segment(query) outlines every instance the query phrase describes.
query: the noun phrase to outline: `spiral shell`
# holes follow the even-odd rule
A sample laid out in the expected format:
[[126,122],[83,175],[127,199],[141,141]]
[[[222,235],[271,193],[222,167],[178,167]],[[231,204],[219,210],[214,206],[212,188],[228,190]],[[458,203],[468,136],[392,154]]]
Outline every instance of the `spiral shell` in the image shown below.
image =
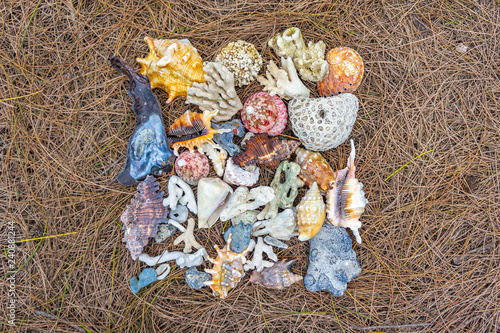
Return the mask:
[[200,179],[206,177],[209,173],[209,165],[208,158],[203,154],[197,151],[192,152],[186,151],[179,155],[175,163],[175,170],[177,175],[183,180],[187,183],[191,185],[196,185]]
[[322,97],[336,95],[342,93],[353,93],[359,86],[363,78],[364,68],[363,61],[359,54],[353,49],[346,47],[338,47],[329,51],[326,57],[326,59],[329,65],[329,73],[322,80],[318,82],[318,92]]
[[299,281],[303,279],[303,277],[299,275],[292,273],[290,269],[292,265],[297,261],[295,260],[291,260],[287,262],[285,260],[276,262],[273,266],[264,268],[261,272],[254,270],[250,278],[250,282],[257,283],[269,288],[276,289],[280,290],[290,286],[294,283]]
[[258,92],[249,97],[246,101],[241,112],[241,119],[246,128],[253,133],[266,133],[269,135],[274,136],[280,134],[285,129],[287,121],[287,111],[286,106],[282,100],[276,95],[272,96],[266,92]]
[[259,176],[259,168],[255,167],[253,171],[248,171],[239,167],[233,163],[232,158],[227,159],[227,163],[223,179],[226,183],[239,186],[247,186],[247,187],[255,185],[257,183]]
[[298,176],[302,179],[307,186],[311,186],[315,182],[317,183],[321,191],[325,192],[335,184],[335,177],[334,172],[323,156],[319,153],[310,151],[303,148],[298,148],[296,151],[296,158],[295,162],[299,164],[301,168],[301,170]]
[[315,182],[304,196],[297,207],[297,215],[299,230],[299,240],[304,241],[309,240],[317,234],[323,225],[325,218],[325,204],[322,197],[316,182]]

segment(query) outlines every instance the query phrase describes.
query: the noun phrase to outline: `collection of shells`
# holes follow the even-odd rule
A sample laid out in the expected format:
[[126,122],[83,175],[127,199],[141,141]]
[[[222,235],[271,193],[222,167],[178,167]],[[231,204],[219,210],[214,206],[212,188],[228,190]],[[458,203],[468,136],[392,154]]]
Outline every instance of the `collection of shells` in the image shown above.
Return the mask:
[[[360,217],[367,203],[362,186],[355,176],[355,146],[351,139],[351,152],[345,169],[334,171],[318,151],[328,150],[346,141],[352,129],[358,110],[358,100],[353,94],[363,79],[363,61],[356,51],[345,47],[334,48],[325,56],[326,44],[322,41],[306,44],[298,28],[290,28],[270,40],[268,44],[281,59],[281,68],[271,60],[264,75],[258,76],[264,61],[254,45],[240,40],[224,47],[213,62],[204,62],[193,45],[188,40],[144,38],[150,50],[147,58],[136,58],[141,66],[140,74],[117,57],[110,58],[111,66],[127,75],[130,82],[129,94],[134,99],[133,110],[138,118],[136,128],[128,143],[126,164],[117,179],[124,186],[137,185],[137,192],[121,216],[125,232],[124,241],[132,257],[157,268],[145,268],[138,278],[131,278],[130,285],[133,292],[167,276],[170,270],[167,261],[174,261],[182,268],[187,266],[186,281],[191,288],[211,287],[214,295],[224,299],[248,271],[253,270],[249,281],[271,288],[282,289],[304,278],[291,272],[293,261],[279,261],[272,247],[287,248],[285,241],[297,236],[300,241],[309,241],[322,230],[321,243],[329,242],[327,233],[338,227],[340,237],[346,238],[347,252],[352,251],[350,239],[342,228],[350,228],[359,244]],[[151,88],[163,88],[168,94],[168,103],[180,96],[201,109],[202,113],[187,111],[165,129],[158,101]],[[218,220],[232,222],[224,237],[227,243],[221,249],[216,244],[217,258],[210,258],[195,237],[195,225],[199,229],[212,227]],[[151,237],[161,243],[178,231],[183,233],[173,241],[174,245],[185,243],[183,252],[165,252],[156,258],[142,252]],[[251,83],[255,78],[263,85],[263,91],[250,96],[243,104],[234,89]],[[259,165],[275,169],[276,173],[269,186],[253,187],[259,180]],[[289,120],[299,141],[278,138]],[[168,195],[161,191],[156,178],[172,171],[176,173],[168,179]],[[309,98],[310,92],[300,79],[316,82],[321,98]],[[344,285],[359,273],[360,269],[353,273],[326,272],[325,276],[350,276],[341,281]],[[293,206],[299,187],[310,187],[297,206]],[[317,290],[317,282],[309,270],[304,282],[307,288],[313,281]],[[214,266],[202,272],[194,268],[207,261]],[[210,160],[218,177],[209,178]],[[324,289],[331,291],[338,281],[329,281]],[[239,146],[234,141],[235,135],[242,139]],[[241,110],[241,119],[231,119]],[[311,248],[310,258],[319,251]],[[198,217],[188,219],[190,213]],[[253,251],[252,259],[246,257]],[[326,227],[325,222],[335,227]]]

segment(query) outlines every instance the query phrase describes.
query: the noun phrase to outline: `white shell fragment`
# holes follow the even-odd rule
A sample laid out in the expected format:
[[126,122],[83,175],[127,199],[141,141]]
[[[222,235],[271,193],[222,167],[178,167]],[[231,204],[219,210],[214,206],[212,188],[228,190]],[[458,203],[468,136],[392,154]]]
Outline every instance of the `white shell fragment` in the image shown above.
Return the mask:
[[269,202],[275,198],[274,190],[268,186],[261,186],[254,188],[249,191],[247,187],[241,186],[236,189],[228,204],[225,208],[220,215],[221,221],[226,221],[248,210],[252,210],[264,205]]
[[171,269],[170,265],[166,264],[161,264],[163,265],[158,266],[155,270],[157,274],[157,281],[162,280],[169,274]]
[[197,195],[198,199],[198,228],[210,228],[218,219],[220,214],[229,202],[229,200],[233,192],[231,187],[218,178],[202,178],[198,183]]
[[166,249],[161,255],[154,257],[149,256],[149,255],[144,253],[139,256],[139,260],[143,262],[149,266],[154,266],[169,261],[175,260],[177,265],[181,268],[188,267],[198,266],[202,264],[204,260],[208,260],[208,256],[206,251],[203,247],[193,254],[187,254],[180,252],[169,252]]
[[269,245],[272,246],[284,249],[288,249],[288,245],[275,238],[271,236],[268,235],[264,237],[264,242]]
[[178,202],[182,205],[186,205],[191,212],[197,215],[197,206],[193,191],[187,183],[186,183],[179,177],[174,175],[170,177],[168,184],[168,197],[163,200],[163,205],[172,209],[176,209]]
[[227,163],[223,179],[226,183],[239,186],[252,186],[256,184],[258,180],[260,171],[258,167],[255,167],[253,171],[248,171],[234,164],[231,157],[227,161]]
[[282,212],[278,214],[276,218],[267,220],[258,221],[253,224],[253,228],[252,235],[257,237],[258,236],[263,236],[267,234],[275,238],[282,240],[289,240],[293,236],[298,235],[297,226],[297,219],[296,215],[292,209],[287,209]]
[[212,162],[214,169],[219,177],[223,177],[225,164],[228,156],[227,152],[223,148],[218,145],[215,145],[211,143],[202,143],[198,150],[201,153],[206,153],[209,158]]
[[259,237],[256,246],[255,244],[254,252],[253,256],[251,260],[247,260],[246,264],[244,266],[244,271],[250,270],[255,268],[258,272],[262,271],[266,267],[270,267],[274,265],[274,263],[269,261],[263,260],[263,253],[266,253],[269,259],[273,261],[277,261],[277,255],[273,251],[272,246],[264,244],[262,237]]
[[197,249],[203,248],[202,247],[196,240],[193,233],[194,231],[195,223],[194,219],[190,218],[188,221],[188,225],[184,233],[179,236],[174,240],[173,244],[176,245],[182,242],[184,242],[185,245],[183,251],[185,253],[191,253],[193,247]]

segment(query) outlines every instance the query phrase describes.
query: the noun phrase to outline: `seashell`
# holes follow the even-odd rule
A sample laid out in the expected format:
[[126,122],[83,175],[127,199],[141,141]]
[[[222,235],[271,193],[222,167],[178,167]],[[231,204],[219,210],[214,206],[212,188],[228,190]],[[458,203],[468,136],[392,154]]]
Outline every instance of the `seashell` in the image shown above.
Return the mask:
[[148,174],[160,176],[171,171],[175,158],[171,151],[166,143],[165,129],[162,116],[160,105],[150,86],[149,79],[137,72],[118,57],[111,57],[110,62],[112,67],[124,73],[130,80],[129,95],[133,98],[134,102],[132,107],[133,111],[137,116],[137,121],[135,129],[128,142],[126,163],[123,169],[116,178],[121,185],[128,186],[136,184],[140,181],[145,179]]
[[254,188],[249,191],[247,187],[239,186],[234,192],[228,204],[221,213],[220,216],[221,221],[226,221],[246,211],[255,209],[267,203],[275,198],[274,190],[268,186],[261,186]]
[[[285,161],[282,161],[279,166],[276,172],[273,180],[270,185],[274,190],[276,195],[275,199],[268,203],[258,216],[258,219],[272,219],[276,217],[278,212],[278,208],[286,209],[287,208],[292,208],[295,199],[298,193],[298,188],[304,186],[304,182],[297,177],[301,169],[297,163]],[[284,170],[285,176],[285,182],[281,184],[281,174]]]
[[203,154],[197,151],[185,151],[179,155],[175,163],[175,171],[178,176],[187,183],[191,185],[196,185],[201,178],[208,176],[209,172],[209,165],[208,158]]
[[246,131],[246,130],[242,122],[238,118],[233,120],[222,124],[212,123],[212,129],[230,129],[230,132],[220,133],[216,133],[213,137],[213,141],[219,145],[225,150],[229,153],[229,155],[233,156],[241,151],[240,149],[233,141],[234,136],[243,137]]
[[241,112],[241,118],[244,125],[250,132],[257,133],[266,133],[269,135],[274,136],[280,134],[285,129],[287,121],[287,111],[286,106],[282,100],[277,96],[272,96],[266,92],[258,92],[249,97],[246,101]]
[[314,99],[306,98],[296,98],[290,101],[288,105],[288,112],[293,131],[307,149],[315,151],[324,151],[336,147],[344,142],[349,136],[354,125],[359,107],[358,100],[354,95],[350,94],[340,94],[342,95],[325,98],[318,98]]
[[147,176],[146,179],[137,186],[138,194],[137,192],[121,216],[121,220],[124,225],[125,233],[123,240],[130,252],[132,259],[136,260],[142,252],[143,247],[147,245],[149,239],[156,236],[158,224],[166,222],[168,213],[168,208],[164,207],[162,203],[164,192],[159,192],[159,184],[153,176]]
[[291,237],[297,235],[296,228],[297,230],[297,218],[295,214],[292,209],[286,209],[280,213],[273,219],[258,221],[253,224],[252,235],[256,237],[261,236],[268,234],[273,237],[277,239],[284,240],[290,240]]
[[253,44],[240,40],[230,43],[220,51],[215,60],[225,66],[228,70],[234,74],[234,81],[236,86],[241,87],[247,85],[256,78],[262,66],[262,58]]
[[250,278],[250,282],[260,284],[268,288],[276,289],[280,290],[290,286],[294,283],[302,280],[304,278],[302,276],[291,273],[291,267],[297,260],[291,260],[287,262],[285,260],[276,262],[273,266],[265,268],[261,272],[253,271]]
[[255,269],[259,272],[263,270],[266,267],[270,267],[274,264],[269,261],[263,260],[263,253],[267,253],[266,254],[270,260],[275,261],[277,260],[277,255],[273,251],[272,246],[264,244],[262,237],[258,237],[258,240],[256,244],[254,249],[254,253],[252,259],[247,261],[247,262],[244,266],[244,271]]
[[205,269],[206,272],[212,275],[212,280],[204,282],[204,284],[210,286],[213,292],[214,296],[218,296],[223,299],[227,297],[228,292],[237,285],[237,284],[245,274],[242,266],[245,264],[246,260],[245,256],[250,251],[251,247],[250,245],[243,251],[240,253],[233,252],[230,248],[231,236],[229,236],[226,247],[221,250],[217,245],[214,246],[218,255],[216,259],[208,258],[208,259],[214,266],[210,269]]
[[298,177],[304,181],[307,186],[311,186],[315,182],[317,183],[321,191],[325,192],[335,184],[335,176],[332,169],[324,157],[320,153],[307,150],[299,147],[296,151],[296,157],[295,162],[300,165],[301,169]]
[[330,96],[345,93],[353,93],[359,86],[363,78],[364,68],[363,61],[359,54],[353,49],[346,47],[338,47],[329,51],[326,57],[326,59],[329,65],[329,73],[322,80],[318,82],[318,91],[321,96]]
[[135,59],[141,64],[141,73],[148,76],[151,82],[151,88],[162,88],[168,93],[169,97],[167,103],[171,102],[178,96],[187,96],[188,88],[192,86],[193,82],[204,82],[203,62],[196,49],[187,39],[154,39],[146,36],[144,39],[148,45],[150,53],[146,58],[139,58]]
[[336,181],[334,187],[327,192],[328,220],[333,225],[345,228],[350,228],[355,236],[358,243],[361,244],[361,238],[358,230],[362,225],[359,219],[365,208],[368,201],[365,197],[365,192],[362,190],[363,184],[356,179],[355,174],[355,167],[354,163],[355,155],[355,148],[353,140],[351,140],[351,153],[345,169],[340,170],[335,172]]
[[204,64],[203,69],[205,73],[204,77],[206,82],[200,83],[194,82],[192,86],[188,89],[187,96],[187,102],[197,104],[202,111],[209,110],[207,111],[218,110],[218,114],[213,119],[213,121],[226,121],[230,119],[242,108],[242,104],[235,90],[234,81],[234,75],[224,66],[220,63],[214,62],[209,62]]
[[323,198],[315,181],[308,191],[301,200],[297,208],[297,215],[299,230],[299,241],[305,241],[311,239],[320,231],[325,219],[325,206]]
[[178,156],[178,147],[186,147],[192,152],[194,151],[194,147],[201,147],[201,143],[210,143],[214,144],[212,140],[214,134],[228,132],[228,129],[222,129],[216,130],[212,129],[210,121],[217,113],[217,111],[204,111],[203,114],[199,113],[194,113],[189,110],[187,110],[180,118],[176,119],[172,125],[169,128],[167,132],[167,141],[170,147],[172,147],[176,156]]
[[224,169],[227,157],[227,153],[224,149],[217,145],[212,142],[206,142],[201,144],[201,146],[197,149],[202,153],[206,153],[210,159],[218,176],[222,177],[224,173]]
[[259,176],[259,169],[257,166],[252,172],[244,170],[233,163],[232,158],[227,159],[227,163],[223,179],[226,183],[239,186],[247,186],[247,187],[255,185],[257,183]]
[[198,228],[209,228],[214,225],[221,213],[228,203],[233,191],[231,187],[218,178],[202,178],[198,183],[197,193],[198,203]]
[[293,140],[282,140],[275,137],[270,138],[265,134],[261,133],[254,136],[246,142],[245,141],[246,148],[245,152],[234,156],[232,161],[237,165],[242,167],[258,163],[273,168],[277,168],[281,160],[288,159],[290,156],[300,144],[300,142]]

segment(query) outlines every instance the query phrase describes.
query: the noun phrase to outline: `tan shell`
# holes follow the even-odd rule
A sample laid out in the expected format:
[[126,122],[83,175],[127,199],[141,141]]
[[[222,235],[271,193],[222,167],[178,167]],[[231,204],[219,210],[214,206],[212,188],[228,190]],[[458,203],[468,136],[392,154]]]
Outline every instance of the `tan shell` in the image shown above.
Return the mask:
[[299,230],[299,240],[304,241],[309,240],[317,234],[323,225],[325,218],[325,204],[322,197],[316,182],[315,182],[304,196],[297,207],[297,215]]
[[285,260],[276,262],[273,266],[264,268],[261,272],[254,270],[250,278],[250,282],[257,283],[269,288],[276,289],[280,290],[290,286],[294,283],[299,281],[304,278],[291,272],[290,268],[294,264],[296,260],[291,260],[287,262]]
[[296,151],[296,163],[300,164],[301,170],[298,176],[302,179],[307,186],[311,186],[313,182],[317,182],[320,189],[325,192],[335,184],[335,177],[334,172],[323,156],[319,153],[310,151],[303,148],[298,148]]
[[178,96],[187,96],[187,89],[192,86],[193,82],[205,82],[202,59],[191,43],[186,39],[154,39],[146,36],[144,39],[148,45],[150,53],[146,58],[139,58],[135,59],[141,64],[141,74],[146,75],[149,77],[152,88],[162,88],[170,95],[167,103],[171,102]]

